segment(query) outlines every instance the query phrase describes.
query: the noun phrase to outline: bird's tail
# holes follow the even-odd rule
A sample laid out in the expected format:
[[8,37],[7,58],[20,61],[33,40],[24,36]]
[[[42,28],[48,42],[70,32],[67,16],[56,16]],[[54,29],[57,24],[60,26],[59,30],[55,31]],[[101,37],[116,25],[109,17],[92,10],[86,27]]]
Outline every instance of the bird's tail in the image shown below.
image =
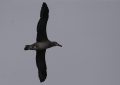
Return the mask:
[[24,51],[25,50],[29,50],[30,49],[30,45],[25,45]]

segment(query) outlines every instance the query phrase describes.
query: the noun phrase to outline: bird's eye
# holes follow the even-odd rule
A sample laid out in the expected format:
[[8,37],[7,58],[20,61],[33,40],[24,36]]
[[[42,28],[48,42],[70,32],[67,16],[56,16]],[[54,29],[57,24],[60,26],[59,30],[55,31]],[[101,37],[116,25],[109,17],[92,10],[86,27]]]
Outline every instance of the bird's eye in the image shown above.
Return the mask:
[[55,44],[58,45],[58,43]]

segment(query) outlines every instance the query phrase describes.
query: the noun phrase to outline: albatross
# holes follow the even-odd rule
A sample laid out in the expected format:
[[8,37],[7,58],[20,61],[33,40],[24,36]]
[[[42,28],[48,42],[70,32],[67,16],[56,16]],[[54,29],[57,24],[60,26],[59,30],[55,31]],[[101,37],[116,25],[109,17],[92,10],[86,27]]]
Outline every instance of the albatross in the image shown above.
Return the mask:
[[30,45],[25,45],[25,46],[24,50],[35,50],[36,52],[36,65],[38,69],[38,74],[40,82],[44,82],[47,76],[47,68],[45,58],[46,49],[54,46],[58,46],[62,47],[63,46],[54,41],[50,41],[47,36],[46,31],[46,27],[49,15],[49,10],[47,5],[44,1],[41,8],[40,18],[37,25],[37,35],[36,42]]

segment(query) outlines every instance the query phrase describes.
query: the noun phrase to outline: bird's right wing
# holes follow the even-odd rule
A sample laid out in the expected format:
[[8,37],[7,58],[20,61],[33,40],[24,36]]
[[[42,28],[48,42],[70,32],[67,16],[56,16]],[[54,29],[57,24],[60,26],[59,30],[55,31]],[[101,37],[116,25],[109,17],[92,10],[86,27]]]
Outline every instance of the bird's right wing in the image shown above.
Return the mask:
[[48,40],[48,39],[46,31],[46,27],[49,15],[49,10],[46,3],[44,2],[41,8],[40,19],[37,25],[37,36],[36,41],[39,42],[46,40]]

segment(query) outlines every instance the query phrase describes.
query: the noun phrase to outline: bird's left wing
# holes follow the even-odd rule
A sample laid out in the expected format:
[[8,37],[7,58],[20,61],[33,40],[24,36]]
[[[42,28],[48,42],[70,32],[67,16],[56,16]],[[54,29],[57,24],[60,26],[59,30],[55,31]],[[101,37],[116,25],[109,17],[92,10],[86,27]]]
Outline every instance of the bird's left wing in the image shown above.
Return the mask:
[[46,50],[37,50],[36,53],[36,64],[38,68],[38,77],[39,75],[40,82],[44,82],[47,76],[47,71],[45,70],[47,70],[45,58],[45,54]]

